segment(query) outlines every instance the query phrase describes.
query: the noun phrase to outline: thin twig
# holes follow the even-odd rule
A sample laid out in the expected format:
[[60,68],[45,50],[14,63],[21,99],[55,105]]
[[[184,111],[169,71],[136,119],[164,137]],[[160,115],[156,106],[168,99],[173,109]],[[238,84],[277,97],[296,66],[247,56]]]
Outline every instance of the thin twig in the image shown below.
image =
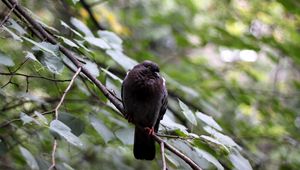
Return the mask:
[[192,136],[184,137],[183,137],[175,135],[161,134],[156,134],[157,136],[162,137],[176,139],[187,140],[191,140],[197,138]]
[[2,27],[2,26],[9,18],[9,17],[15,8],[16,6],[16,4],[14,4],[8,13],[5,17],[0,24],[0,27]]
[[0,72],[0,75],[7,76],[22,76],[28,78],[33,78],[42,79],[55,82],[68,82],[72,80],[69,79],[64,80],[62,79],[63,80],[57,79],[53,79],[41,76],[32,75],[28,75],[20,73],[8,73]]
[[162,162],[162,166],[163,164],[162,170],[167,170],[166,166],[165,153],[164,148],[164,144],[162,141],[160,144],[161,152]]
[[74,81],[78,75],[81,71],[81,68],[83,67],[79,67],[75,74],[73,76],[68,86],[64,92],[59,103],[58,104],[55,109],[55,118],[57,121],[58,117],[58,110],[62,104],[66,95],[70,89],[72,85],[74,82]]
[[52,165],[47,169],[50,170],[52,169],[55,168],[56,162],[55,155],[57,147],[57,141],[55,138],[52,150],[52,155],[51,153],[52,161]]
[[[54,110],[55,114],[55,120],[58,120],[58,110],[62,104],[64,100],[66,95],[70,89],[74,82],[76,78],[79,74],[81,72],[81,68],[83,67],[79,67],[75,74],[73,76],[69,84],[65,90],[59,102]],[[56,164],[55,160],[55,156],[57,145],[57,141],[55,138],[52,151],[52,164],[49,168],[48,170],[50,170],[54,168],[55,168]]]
[[189,164],[192,169],[197,170],[202,170],[193,160],[182,153],[174,147],[167,143],[158,136],[157,135],[153,133],[152,136],[154,139],[160,143],[164,143],[165,148],[166,148],[175,154],[183,160],[188,164]]

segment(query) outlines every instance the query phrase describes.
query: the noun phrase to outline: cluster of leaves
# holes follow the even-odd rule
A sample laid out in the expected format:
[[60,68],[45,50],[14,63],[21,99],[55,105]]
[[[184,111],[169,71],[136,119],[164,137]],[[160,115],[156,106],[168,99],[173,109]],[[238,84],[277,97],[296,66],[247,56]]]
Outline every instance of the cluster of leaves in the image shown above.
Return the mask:
[[[256,169],[285,168],[296,168],[299,164],[299,142],[298,129],[300,125],[297,110],[299,106],[299,82],[296,78],[299,74],[297,68],[299,61],[298,52],[299,36],[296,29],[299,22],[299,13],[292,0],[265,2],[198,0],[175,1],[171,0],[131,1],[127,5],[118,0],[97,4],[93,7],[96,18],[104,18],[100,22],[123,37],[109,31],[96,31],[78,0],[64,1],[72,11],[67,17],[64,9],[46,7],[58,5],[48,1],[33,9],[32,15],[38,11],[44,18],[35,17],[41,25],[58,38],[63,45],[71,49],[89,71],[118,96],[120,96],[120,87],[124,73],[139,61],[149,59],[159,63],[166,79],[169,92],[169,108],[161,124],[160,133],[164,135],[164,139],[192,159],[203,169],[251,169],[251,163]],[[57,164],[58,169],[96,169],[100,166],[104,169],[159,169],[161,163],[159,153],[157,160],[152,162],[136,161],[132,156],[133,127],[120,117],[114,107],[89,80],[82,76],[76,80],[59,111],[59,120],[53,120],[52,114],[72,76],[76,68],[59,50],[58,46],[37,39],[26,24],[19,20],[10,18],[1,28],[0,69],[0,111],[0,168],[22,169],[25,164],[32,169],[48,169],[51,163],[51,155],[54,137],[58,139]],[[218,65],[213,64],[216,59],[212,56],[207,57],[204,49],[200,55],[192,51],[212,47],[214,51],[231,50],[255,50],[266,57],[255,64],[239,61]],[[166,151],[167,165],[174,168],[189,169],[187,164],[170,152]],[[292,73],[297,76],[277,78],[279,70],[288,75]],[[52,28],[42,21],[52,17],[53,24]],[[273,79],[268,77],[268,72],[272,69],[276,71]],[[285,62],[292,68],[286,70]],[[269,31],[261,30],[261,25]],[[68,18],[63,21],[58,18]],[[80,16],[80,20],[73,16]],[[260,27],[256,28],[257,22]]]

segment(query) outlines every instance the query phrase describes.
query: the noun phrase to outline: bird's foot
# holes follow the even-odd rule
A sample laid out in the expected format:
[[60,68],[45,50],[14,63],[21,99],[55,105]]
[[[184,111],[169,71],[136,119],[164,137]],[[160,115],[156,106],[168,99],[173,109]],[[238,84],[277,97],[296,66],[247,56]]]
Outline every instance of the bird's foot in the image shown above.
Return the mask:
[[155,134],[154,129],[153,127],[149,128],[150,127],[145,127],[145,130],[149,136],[151,136]]
[[129,123],[132,123],[133,122],[133,118],[131,114],[125,114],[125,118],[127,119]]

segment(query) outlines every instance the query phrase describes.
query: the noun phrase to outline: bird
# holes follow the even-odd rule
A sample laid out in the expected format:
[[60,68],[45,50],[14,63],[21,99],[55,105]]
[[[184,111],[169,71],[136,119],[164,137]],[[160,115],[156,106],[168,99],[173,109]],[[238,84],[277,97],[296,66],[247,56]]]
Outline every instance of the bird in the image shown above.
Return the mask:
[[125,112],[125,116],[129,122],[135,124],[134,143],[133,150],[134,158],[142,160],[153,160],[155,157],[155,142],[151,135],[155,132],[155,134],[158,130],[161,119],[162,120],[167,108],[167,97],[168,95],[165,80],[159,73],[159,67],[156,63],[147,60],[133,67],[127,74],[122,84],[121,95],[122,101],[124,108]]

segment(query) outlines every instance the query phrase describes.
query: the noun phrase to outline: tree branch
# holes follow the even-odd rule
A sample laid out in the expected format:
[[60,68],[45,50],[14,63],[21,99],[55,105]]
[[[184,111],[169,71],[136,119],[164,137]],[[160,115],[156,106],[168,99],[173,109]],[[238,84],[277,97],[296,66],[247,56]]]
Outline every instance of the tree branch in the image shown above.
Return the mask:
[[99,23],[93,13],[90,5],[84,0],[80,0],[80,2],[87,12],[88,12],[91,19],[95,25],[99,30],[105,30],[105,28],[101,25]]

